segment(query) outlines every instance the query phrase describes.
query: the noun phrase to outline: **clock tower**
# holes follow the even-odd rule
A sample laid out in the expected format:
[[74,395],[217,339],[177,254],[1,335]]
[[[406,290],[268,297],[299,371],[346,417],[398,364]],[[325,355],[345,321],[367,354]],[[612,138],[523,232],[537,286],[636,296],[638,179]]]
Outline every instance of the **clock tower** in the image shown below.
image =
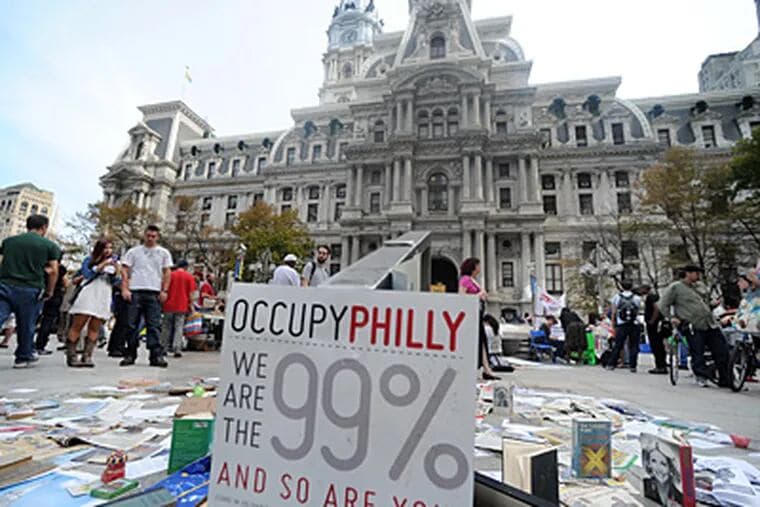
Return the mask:
[[322,102],[337,102],[340,97],[342,102],[351,96],[344,90],[351,88],[351,84],[356,77],[363,63],[372,55],[374,37],[382,32],[382,24],[375,6],[375,0],[342,0],[334,8],[331,22],[327,32],[328,38],[328,47],[323,59],[325,71],[325,86],[323,90],[337,86],[345,91],[337,95],[322,92]]

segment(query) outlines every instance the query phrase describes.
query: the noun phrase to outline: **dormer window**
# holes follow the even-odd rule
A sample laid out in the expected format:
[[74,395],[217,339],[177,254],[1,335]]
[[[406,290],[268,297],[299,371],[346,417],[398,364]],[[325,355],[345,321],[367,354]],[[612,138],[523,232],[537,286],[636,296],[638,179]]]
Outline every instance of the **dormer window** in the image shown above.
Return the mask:
[[143,142],[139,142],[137,146],[135,156],[135,160],[139,160],[142,156],[144,149],[144,144]]
[[446,57],[446,42],[445,38],[441,35],[436,35],[431,39],[430,46],[430,59],[441,59]]
[[587,129],[585,125],[580,125],[575,127],[576,143],[578,147],[584,147],[588,146]]
[[611,127],[612,131],[613,143],[615,145],[621,145],[625,144],[624,127],[622,123],[614,123]]
[[711,125],[702,126],[702,131],[704,143],[704,147],[708,149],[711,148],[715,148],[717,145],[716,140],[715,127]]

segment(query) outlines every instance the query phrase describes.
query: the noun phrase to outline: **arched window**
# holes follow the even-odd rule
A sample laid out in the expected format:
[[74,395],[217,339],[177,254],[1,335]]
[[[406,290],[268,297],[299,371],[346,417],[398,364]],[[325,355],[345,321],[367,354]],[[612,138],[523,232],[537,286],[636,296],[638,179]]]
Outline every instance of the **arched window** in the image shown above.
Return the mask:
[[427,111],[423,110],[418,113],[418,136],[424,139],[429,138],[430,134],[429,116]]
[[449,208],[448,190],[449,186],[449,181],[447,176],[442,173],[436,173],[431,175],[428,181],[428,210],[431,212],[447,212]]
[[379,120],[375,123],[374,130],[374,143],[385,143],[385,126],[383,120]]
[[433,138],[441,138],[445,136],[444,127],[444,113],[442,109],[437,109],[433,112],[432,119],[432,128]]
[[441,35],[436,35],[431,39],[430,44],[430,59],[440,59],[446,57],[446,42],[445,38]]
[[26,213],[28,209],[28,202],[24,201],[20,203],[19,211],[22,213]]
[[36,215],[38,211],[38,206],[35,204],[33,204],[30,211],[32,215]]
[[351,79],[353,76],[353,68],[351,64],[352,63],[345,63],[342,68],[342,78],[345,79]]
[[451,136],[455,135],[458,131],[459,123],[459,112],[457,108],[450,108],[448,112],[448,118],[447,116],[448,126],[448,135]]

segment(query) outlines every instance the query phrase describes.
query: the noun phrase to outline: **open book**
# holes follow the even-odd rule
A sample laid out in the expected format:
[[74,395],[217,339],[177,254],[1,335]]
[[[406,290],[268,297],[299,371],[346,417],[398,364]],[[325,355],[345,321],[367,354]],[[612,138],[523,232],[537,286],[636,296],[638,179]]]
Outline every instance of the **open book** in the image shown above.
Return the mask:
[[559,499],[557,449],[547,444],[532,443],[505,438],[503,442],[502,469],[502,479],[504,483],[558,505]]

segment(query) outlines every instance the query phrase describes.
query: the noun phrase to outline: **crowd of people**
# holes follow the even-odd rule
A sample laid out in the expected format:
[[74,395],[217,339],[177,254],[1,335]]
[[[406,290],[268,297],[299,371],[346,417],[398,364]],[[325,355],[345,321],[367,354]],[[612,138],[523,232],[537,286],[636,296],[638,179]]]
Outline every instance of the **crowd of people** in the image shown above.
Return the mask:
[[94,368],[93,354],[97,347],[106,345],[106,324],[112,322],[111,331],[107,341],[109,357],[121,359],[120,366],[135,365],[141,341],[145,340],[150,367],[167,368],[167,353],[179,359],[185,340],[185,319],[191,313],[217,310],[224,303],[216,294],[214,274],[190,273],[188,261],[173,262],[170,252],[160,245],[160,230],[156,225],[147,226],[141,244],[131,248],[120,258],[114,254],[113,243],[105,238],[98,239],[75,273],[62,266],[62,250],[46,237],[49,224],[47,217],[32,214],[27,220],[27,232],[4,240],[0,246],[0,323],[4,328],[4,337],[0,347],[8,347],[13,333],[17,335],[14,368],[29,368],[39,361],[39,357],[52,354],[48,347],[50,335],[56,334],[64,343],[66,365],[73,368]]
[[[722,387],[730,387],[729,345],[724,331],[728,328],[757,335],[760,331],[760,266],[754,271],[739,275],[737,284],[741,294],[741,302],[736,309],[726,309],[716,301],[711,305],[701,280],[704,273],[700,266],[688,265],[680,269],[680,277],[659,294],[648,285],[635,288],[633,282],[622,280],[619,290],[602,316],[591,314],[587,322],[583,322],[579,315],[566,307],[558,320],[554,315],[546,316],[540,328],[543,342],[554,346],[556,355],[567,360],[580,357],[582,351],[587,348],[587,336],[591,335],[595,345],[595,351],[605,369],[614,370],[622,366],[634,373],[638,372],[638,358],[641,344],[646,336],[654,358],[654,366],[648,372],[655,375],[668,374],[666,342],[676,328],[687,338],[688,356],[682,358],[681,368],[686,370],[688,357],[697,383],[706,387],[711,379]],[[705,354],[708,350],[715,365],[715,375],[707,368]],[[557,339],[556,334],[561,334],[563,339]]]

